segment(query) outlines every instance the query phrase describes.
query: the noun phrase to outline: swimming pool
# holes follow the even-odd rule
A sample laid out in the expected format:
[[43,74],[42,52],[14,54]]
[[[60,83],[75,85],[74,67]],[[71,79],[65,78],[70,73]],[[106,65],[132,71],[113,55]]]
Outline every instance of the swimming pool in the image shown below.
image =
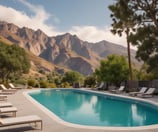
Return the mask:
[[74,123],[72,124],[77,124],[89,126],[97,126],[104,127],[108,126],[113,127],[131,127],[142,126],[158,124],[158,106],[156,106],[150,103],[146,102],[142,100],[139,101],[134,99],[124,97],[120,97],[116,95],[111,95],[93,92],[83,90],[69,89],[51,89],[49,90],[41,90],[37,92],[35,92],[29,93],[30,96],[42,105],[51,111],[61,119],[67,122]]

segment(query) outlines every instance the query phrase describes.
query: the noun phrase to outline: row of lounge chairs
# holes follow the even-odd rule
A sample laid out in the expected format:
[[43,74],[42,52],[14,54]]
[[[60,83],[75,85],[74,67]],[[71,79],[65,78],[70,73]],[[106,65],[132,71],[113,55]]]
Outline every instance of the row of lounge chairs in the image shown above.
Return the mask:
[[[0,85],[0,95],[5,95],[14,94],[17,90],[25,88],[23,87],[16,87],[11,83],[9,83],[9,88],[6,88],[5,85],[1,84]],[[1,96],[0,99],[1,101]]]
[[23,89],[23,87],[21,86],[15,86],[11,83],[9,83],[10,88],[15,89]]
[[[131,96],[144,97],[152,97],[155,91],[155,88],[151,88],[143,87],[137,92],[129,92],[130,97]],[[112,90],[111,92],[115,93],[119,93],[124,92],[122,91],[126,88],[123,86],[119,86],[121,87],[117,90]]]
[[[154,88],[152,88],[142,87],[139,91],[135,92],[129,92],[130,97],[131,96],[144,97],[152,97],[156,89]],[[121,86],[117,89],[110,90],[111,94],[112,93],[118,94],[121,93],[125,90],[125,86]],[[101,82],[99,86],[98,85],[97,90],[103,90],[104,88],[103,89],[104,85],[104,82]]]
[[132,96],[145,97],[152,97],[155,91],[155,88],[149,88],[143,87],[139,90],[141,91],[135,92],[131,92],[128,94]]
[[1,89],[6,90],[11,90],[9,91],[13,90],[14,91],[19,89],[23,89],[23,87],[16,87],[11,83],[9,83],[9,88],[7,88],[2,84],[0,84]]
[[[7,93],[13,93],[11,94],[16,93],[13,91],[17,89],[15,87],[12,89],[7,89],[2,83],[0,86],[1,86],[2,92],[0,92],[1,93],[3,93],[0,96],[0,102],[1,100],[0,105],[0,127],[3,127],[16,125],[25,124],[29,124],[33,123],[33,124],[37,125],[37,123],[40,123],[40,130],[44,129],[43,128],[43,125],[42,120],[39,116],[35,115],[31,115],[16,117],[16,112],[17,114],[18,109],[12,105],[12,104],[8,102],[3,102],[7,100],[7,95],[4,94]],[[5,114],[12,114],[9,117]],[[20,87],[19,88],[20,90]],[[9,90],[11,91],[8,91]]]
[[15,89],[10,89],[12,88],[8,89],[2,84],[0,84],[0,101],[7,101],[7,95],[10,95],[15,93],[16,92]]

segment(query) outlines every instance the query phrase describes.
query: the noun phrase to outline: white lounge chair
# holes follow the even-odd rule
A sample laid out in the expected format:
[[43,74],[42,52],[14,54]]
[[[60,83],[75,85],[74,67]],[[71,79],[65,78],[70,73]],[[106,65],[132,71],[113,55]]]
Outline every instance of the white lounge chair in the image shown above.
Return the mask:
[[135,95],[140,94],[145,93],[146,89],[147,91],[147,87],[143,87],[139,90],[141,91],[135,92],[130,92],[129,95],[132,96],[137,96]]
[[139,97],[152,97],[155,90],[155,88],[149,88],[145,93],[140,93],[136,95]]
[[14,117],[7,118],[3,118],[3,120],[1,117],[0,122],[0,127],[11,126],[16,125],[25,124],[36,123],[34,124],[40,123],[41,125],[41,131],[43,127],[42,120],[39,116],[35,115],[30,115],[28,116]]
[[8,107],[12,107],[13,105],[10,103],[6,102],[4,103],[0,103],[0,108]]
[[[0,95],[0,101],[6,101],[7,99],[7,95]],[[1,93],[1,92],[0,91],[0,93]]]
[[13,116],[16,116],[17,108],[15,107],[3,107],[5,108],[0,108],[0,114],[11,113],[13,113]]
[[14,89],[10,89],[6,88],[3,84],[0,84],[0,88],[1,87],[3,92],[12,92],[14,93],[18,90]]
[[16,93],[11,91],[0,90],[0,96],[5,96],[10,95]]
[[23,89],[23,87],[16,87],[11,83],[9,83],[10,88],[15,89]]
[[120,88],[116,90],[112,90],[109,92],[115,93],[119,93],[123,92],[123,91],[125,88],[125,86],[120,86]]
[[103,90],[104,82],[99,83],[101,84],[95,89],[99,90]]

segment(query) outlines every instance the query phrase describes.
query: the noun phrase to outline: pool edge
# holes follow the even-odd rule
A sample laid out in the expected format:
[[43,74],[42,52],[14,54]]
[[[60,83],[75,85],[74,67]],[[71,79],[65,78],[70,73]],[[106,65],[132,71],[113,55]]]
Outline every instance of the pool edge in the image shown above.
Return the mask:
[[[61,119],[52,112],[50,111],[42,105],[35,100],[29,95],[27,94],[34,92],[39,92],[43,89],[37,89],[35,90],[30,90],[23,92],[24,96],[32,103],[39,108],[52,119],[58,123],[62,124],[60,125],[64,125],[66,126],[76,128],[87,129],[104,130],[117,130],[115,131],[124,130],[145,130],[158,129],[158,124],[145,126],[131,127],[110,127],[94,126],[88,126],[76,124],[70,123],[65,121]],[[105,93],[102,92],[89,90],[81,89],[83,91],[98,93],[120,97],[131,99],[142,101],[144,101],[151,104],[156,105],[158,106],[158,103],[157,103],[153,101],[147,100],[140,98],[135,98],[127,96],[115,94]]]

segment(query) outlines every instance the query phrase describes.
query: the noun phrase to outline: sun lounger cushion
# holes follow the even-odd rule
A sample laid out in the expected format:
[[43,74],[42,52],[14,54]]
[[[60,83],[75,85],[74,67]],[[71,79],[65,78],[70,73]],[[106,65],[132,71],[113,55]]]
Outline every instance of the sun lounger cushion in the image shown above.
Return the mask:
[[125,86],[120,86],[120,88],[116,90],[111,90],[112,93],[119,93],[123,92],[123,91],[125,88]]
[[104,82],[99,83],[101,84],[95,89],[100,90],[104,90]]
[[16,87],[11,83],[9,83],[9,86],[13,89],[22,89],[22,87]]
[[5,107],[11,107],[13,105],[10,103],[0,103],[0,108]]
[[155,90],[155,88],[149,88],[145,93],[137,94],[138,97],[152,97]]
[[18,90],[15,89],[7,88],[2,84],[0,84],[0,86],[2,89],[2,91],[9,92],[13,92],[14,93]]
[[41,130],[42,128],[42,121],[40,117],[36,115],[30,115],[28,116],[15,117],[7,118],[0,119],[0,125],[1,127],[5,126],[9,126],[21,124],[33,123],[40,122],[41,124]]
[[141,91],[135,92],[130,92],[129,95],[132,96],[136,96],[138,94],[145,93],[145,92],[147,89],[147,87],[143,87],[139,90]]
[[[8,96],[6,95],[0,95],[0,98],[4,98]],[[1,91],[0,90],[0,92],[1,92]]]
[[13,94],[16,92],[8,91],[0,90],[0,96],[8,95]]
[[[7,99],[7,95],[1,95],[0,96],[0,101],[6,101]],[[0,93],[1,94],[1,91]]]
[[13,113],[13,116],[16,116],[17,108],[15,107],[3,107],[5,108],[0,108],[0,114],[7,113]]

